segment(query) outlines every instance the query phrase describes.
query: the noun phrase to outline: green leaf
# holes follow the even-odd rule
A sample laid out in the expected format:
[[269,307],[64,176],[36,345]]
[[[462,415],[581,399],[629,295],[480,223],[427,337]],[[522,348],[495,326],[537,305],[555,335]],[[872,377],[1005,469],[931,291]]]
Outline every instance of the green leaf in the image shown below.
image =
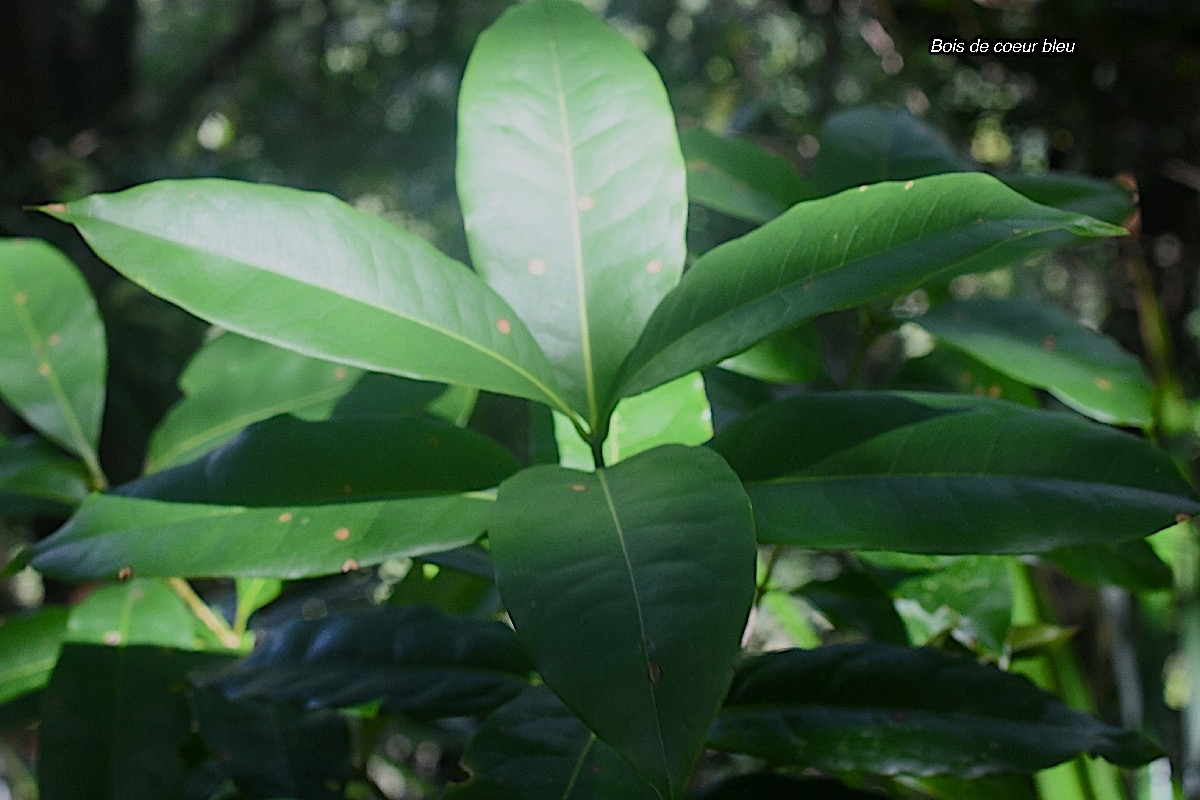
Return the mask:
[[492,488],[521,467],[511,453],[486,436],[436,420],[413,417],[338,418],[309,422],[285,415],[252,425],[228,443],[189,464],[150,475],[119,488],[122,495],[182,502],[250,506],[308,505],[452,493]]
[[246,797],[261,798],[297,797],[306,800],[341,800],[353,765],[354,747],[347,720],[339,714],[325,710],[303,711],[289,706],[251,700],[230,702],[215,693],[200,690],[191,693],[192,705],[202,737],[220,769]]
[[601,741],[545,687],[533,687],[489,716],[464,752],[463,761],[472,776],[467,783],[450,787],[445,800],[599,800],[604,797],[625,800],[655,800],[660,796],[607,745]]
[[1064,403],[1085,414],[1106,423],[1129,426],[1148,426],[1152,420],[1152,384],[1140,361],[1108,337],[1088,329],[1057,307],[1018,298],[1006,299],[980,299],[948,303],[931,309],[918,322],[944,342],[1027,384],[1046,389]]
[[901,646],[909,644],[905,629],[888,593],[869,572],[847,570],[828,580],[815,580],[805,584],[796,592],[818,610],[839,630],[858,632],[872,639]]
[[[901,603],[907,601],[919,605],[926,615],[945,617],[946,631],[971,650],[982,650],[996,658],[1005,656],[1005,644],[1011,624],[1013,599],[1007,558],[991,556],[967,556],[927,574],[912,577],[900,582],[892,591],[893,597]],[[927,636],[919,640],[913,636],[913,644],[922,644],[931,637]],[[935,630],[928,633],[937,635],[943,631]]]
[[310,506],[255,507],[172,502],[95,493],[66,525],[33,548],[32,566],[46,574],[72,581],[115,578],[134,574],[147,577],[206,577],[211,576],[295,578],[350,571],[394,557],[423,555],[466,545],[482,535],[492,501],[476,494],[418,497],[409,499]]
[[736,776],[724,781],[700,795],[698,800],[795,800],[800,797],[806,800],[878,800],[885,796],[875,792],[854,788],[830,779],[812,778],[800,779],[772,773],[758,773]]
[[125,583],[99,587],[71,611],[67,635],[68,641],[112,646],[155,645],[183,650],[203,649],[203,641],[197,637],[197,621],[177,594],[158,580],[134,579]]
[[68,611],[61,607],[47,606],[31,614],[5,617],[0,622],[0,706],[38,689],[45,685],[58,658],[67,627]]
[[1124,766],[1141,765],[1160,755],[1158,749],[1134,732],[1115,728],[1071,709],[1024,678],[931,649],[913,649],[866,643],[772,653],[749,660],[740,668],[708,743],[711,747],[754,755],[772,762],[826,771],[924,775],[949,774],[972,777],[998,772],[1031,772],[1089,752]]
[[1007,185],[1035,202],[1086,215],[1114,224],[1122,224],[1135,211],[1135,204],[1129,192],[1114,180],[1106,180],[1084,175],[1058,172],[1039,174],[1012,174],[1000,176]]
[[320,417],[327,415],[333,404],[350,390],[362,374],[362,370],[308,357],[259,341],[227,332],[206,344],[197,352],[180,377],[179,386],[185,397],[174,405],[152,435],[148,450],[146,471],[151,472],[190,461],[222,444],[246,426],[283,413]]
[[263,578],[242,578],[235,581],[237,599],[233,630],[245,630],[252,615],[259,609],[269,604],[279,596],[282,591],[283,583],[277,579]]
[[812,182],[826,195],[853,187],[888,180],[905,180],[952,172],[966,172],[976,169],[974,163],[957,153],[940,133],[909,112],[877,106],[865,106],[840,112],[830,117],[823,126],[820,135],[820,148],[813,164]]
[[960,396],[912,393],[845,393],[799,395],[767,406],[727,426],[712,443],[745,482],[754,506],[760,541],[830,549],[894,550],[921,553],[1031,553],[1084,543],[1114,542],[1144,537],[1171,524],[1177,514],[1196,514],[1200,506],[1170,458],[1149,442],[1068,414],[1039,411],[1002,402]]
[[60,251],[38,240],[14,239],[0,241],[0,396],[36,430],[80,457],[98,481],[101,474],[96,453],[104,404],[107,362],[104,328],[89,288],[73,264]]
[[1086,238],[1122,235],[1124,230],[1085,217],[1038,206],[985,174],[942,175],[903,183],[882,183],[799,204],[777,219],[702,256],[655,311],[626,364],[617,397],[639,393],[688,372],[711,365],[744,350],[768,336],[826,312],[908,292],[929,280],[1013,264],[1036,252]]
[[421,717],[471,716],[486,713],[513,698],[529,685],[528,678],[532,668],[511,629],[503,624],[451,616],[431,608],[385,606],[358,613],[334,614],[318,620],[293,620],[278,631],[269,631],[245,663],[201,683],[233,700],[253,697],[310,708],[342,708],[380,700],[382,712]]
[[38,780],[41,800],[76,800],[80,798],[121,798],[129,800],[155,800],[180,796],[184,780],[184,764],[180,749],[192,726],[183,688],[188,672],[225,661],[223,657],[193,653],[182,653],[157,647],[112,648],[68,643],[64,648],[46,691],[38,745]]
[[764,223],[774,218],[798,202],[811,197],[815,194],[787,160],[747,140],[720,136],[704,128],[694,128],[681,134],[680,143],[687,165],[687,188],[690,201],[749,222]]
[[[682,377],[643,394],[620,400],[610,419],[608,433],[603,445],[604,463],[611,465],[657,446],[667,444],[701,445],[713,436],[712,416],[702,376],[697,372]],[[595,467],[590,446],[583,441],[565,416],[554,413],[555,434],[562,466],[590,471]]]
[[278,187],[209,179],[155,182],[114,194],[94,195],[72,203],[47,206],[41,210],[76,226],[91,247],[120,272],[149,291],[227,329],[311,356],[406,377],[465,385],[535,399],[568,411],[553,385],[549,363],[513,309],[463,265],[439,253],[429,243],[326,195]]
[[1050,551],[1042,555],[1077,580],[1094,585],[1111,584],[1135,591],[1167,589],[1173,585],[1172,571],[1159,557],[1147,541],[1139,540],[1109,544],[1084,545]]
[[679,797],[711,720],[725,692],[754,591],[755,550],[750,506],[740,484],[725,464],[711,452],[671,445],[654,449],[592,474],[547,465],[524,470],[501,485],[488,529],[499,589],[520,638],[532,655],[545,683],[596,733],[651,782],[664,797]]
[[34,516],[43,514],[65,516],[85,498],[89,490],[86,471],[79,463],[58,454],[52,448],[32,439],[11,443],[0,443],[0,517]]
[[1041,403],[1034,391],[1024,384],[993,368],[964,352],[943,345],[936,347],[927,355],[907,361],[893,382],[899,388],[909,389],[955,391],[959,393],[1004,400],[1032,407],[1041,407]]
[[627,39],[574,1],[539,0],[511,8],[478,40],[463,79],[459,106],[458,187],[473,263],[483,278],[517,310],[552,363],[557,384],[593,431],[603,427],[600,404],[610,394],[623,361],[658,302],[678,281],[685,254],[686,176],[668,98],[655,69]]
[[804,325],[768,337],[744,352],[722,361],[719,366],[724,369],[765,382],[779,384],[810,383],[823,379],[825,375],[816,328],[811,325]]

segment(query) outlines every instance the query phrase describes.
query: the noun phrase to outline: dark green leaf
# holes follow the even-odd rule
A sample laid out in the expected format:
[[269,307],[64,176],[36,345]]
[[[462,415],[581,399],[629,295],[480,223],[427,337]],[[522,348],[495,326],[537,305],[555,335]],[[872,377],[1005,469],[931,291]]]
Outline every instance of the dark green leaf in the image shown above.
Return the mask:
[[86,472],[80,464],[56,453],[50,447],[31,439],[14,443],[0,442],[0,517],[17,517],[43,514],[65,516],[85,498],[89,490]]
[[1095,178],[1090,176],[1058,172],[1039,174],[1012,174],[1000,176],[1007,185],[1038,203],[1086,215],[1114,224],[1122,224],[1135,211],[1135,204],[1129,192],[1115,181]]
[[61,252],[42,241],[23,239],[0,240],[0,397],[42,434],[79,456],[94,475],[100,475],[96,452],[104,404],[107,361],[105,334],[93,297],[78,270]]
[[845,571],[830,579],[810,581],[797,592],[817,609],[839,630],[855,631],[875,640],[903,646],[909,644],[904,625],[897,613],[887,592],[869,573],[862,571]]
[[652,450],[591,474],[548,465],[525,470],[502,484],[488,527],[500,592],[521,639],[532,654],[543,679],[586,724],[645,776],[664,797],[678,797],[726,688],[754,591],[755,551],[750,507],[742,488],[727,466],[711,452],[674,445]]
[[1038,251],[1089,238],[1124,234],[1124,230],[1084,217],[1036,205],[984,174],[954,174],[865,187],[801,204],[761,228],[704,254],[656,309],[624,369],[618,397],[641,392],[693,370],[707,367],[746,349],[773,333],[785,330],[819,314],[910,291],[928,280],[1013,264]]
[[420,717],[482,715],[511,699],[527,686],[531,667],[511,629],[500,623],[455,617],[430,608],[385,606],[365,612],[334,614],[316,621],[295,620],[268,635],[243,664],[202,682],[231,699],[254,697],[312,708],[341,708],[382,700],[382,711]]
[[1137,591],[1171,588],[1173,582],[1172,571],[1159,557],[1147,542],[1141,539],[1111,544],[1084,545],[1050,551],[1042,556],[1054,563],[1067,573],[1078,580],[1095,585],[1110,584]]
[[223,657],[173,651],[157,647],[108,648],[91,645],[66,644],[46,690],[38,744],[38,778],[41,800],[78,800],[84,798],[135,800],[158,800],[178,796],[183,784],[184,762],[179,749],[192,728],[184,691],[188,672],[225,661]]
[[44,686],[50,676],[65,636],[68,616],[67,610],[59,607],[48,606],[30,614],[9,616],[0,620],[0,704],[4,704]]
[[513,7],[478,40],[463,79],[459,105],[458,190],[474,265],[483,278],[515,308],[547,355],[566,398],[594,431],[603,425],[600,405],[612,390],[623,361],[659,300],[677,283],[683,265],[686,209],[685,174],[668,97],[654,68],[628,39],[575,2],[540,0]]
[[751,659],[741,667],[709,741],[710,747],[755,755],[773,762],[823,770],[917,775],[952,774],[971,777],[997,772],[1032,772],[1089,752],[1124,766],[1141,765],[1158,756],[1160,751],[1136,733],[1112,727],[1067,706],[1023,677],[930,649],[910,649],[867,643],[773,653]]
[[946,390],[982,397],[1005,400],[1033,407],[1040,407],[1041,403],[1034,391],[1027,386],[965,353],[945,346],[937,346],[927,355],[907,361],[892,383],[899,388],[927,390]]
[[765,382],[778,384],[809,383],[825,378],[816,328],[810,324],[770,336],[744,352],[722,361],[719,366],[724,369]]
[[534,399],[568,411],[554,386],[549,362],[512,308],[465,266],[445,256],[423,240],[326,195],[285,188],[217,180],[151,182],[116,194],[94,195],[72,203],[47,206],[42,210],[77,227],[90,246],[124,275],[145,288],[224,328],[314,357],[413,378],[463,384]]
[[1046,389],[1066,404],[1105,423],[1143,427],[1151,423],[1153,386],[1141,362],[1111,339],[1085,327],[1057,307],[1018,298],[1008,299],[981,299],[949,303],[933,308],[919,320],[920,324],[948,344],[971,355],[994,368],[1026,384]]
[[812,393],[779,401],[729,425],[712,443],[742,478],[753,501],[760,540],[814,548],[895,550],[923,553],[1029,553],[1086,543],[1113,542],[1140,538],[1172,524],[1177,515],[1200,511],[1189,487],[1167,455],[1144,440],[1065,413],[1043,412],[1007,403],[952,395],[874,392],[870,393]]
[[905,601],[917,604],[926,616],[941,620],[924,637],[912,639],[915,644],[922,644],[934,635],[947,631],[968,648],[983,650],[998,659],[1005,654],[1005,646],[1012,618],[1013,594],[1009,578],[1008,558],[993,556],[966,556],[931,572],[901,581],[891,592],[900,605]]
[[699,795],[699,800],[796,800],[801,797],[805,800],[878,800],[884,796],[878,793],[854,788],[833,780],[808,778],[804,779],[769,773],[761,773],[734,777]]
[[604,798],[627,800],[655,800],[660,796],[607,745],[601,741],[544,686],[530,689],[489,716],[466,750],[463,760],[472,777],[467,783],[452,787],[446,792],[446,800],[600,800]]
[[686,161],[688,194],[690,201],[741,219],[756,223],[766,222],[782,213],[796,203],[813,196],[814,192],[797,173],[794,167],[785,159],[766,150],[747,140],[721,136],[702,128],[693,128],[680,135],[680,144]]

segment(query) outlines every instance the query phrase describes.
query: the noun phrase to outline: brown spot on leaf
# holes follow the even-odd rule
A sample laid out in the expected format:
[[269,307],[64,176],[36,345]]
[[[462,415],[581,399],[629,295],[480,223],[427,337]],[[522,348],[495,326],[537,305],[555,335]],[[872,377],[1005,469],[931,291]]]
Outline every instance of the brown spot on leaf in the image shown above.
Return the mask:
[[529,271],[532,275],[539,276],[544,275],[547,270],[547,265],[545,260],[541,258],[536,257],[530,259],[527,266]]
[[56,332],[50,335],[47,340],[50,346],[54,347],[58,346],[61,342],[61,335]]
[[657,274],[661,272],[664,266],[662,260],[654,259],[649,262],[646,267],[646,271],[651,274]]
[[1048,351],[1052,351],[1056,349],[1056,341],[1054,337],[1050,335],[1044,337],[1042,344],[1044,349]]
[[508,334],[512,331],[512,326],[509,320],[502,318],[496,322],[496,327],[499,332],[503,334]]
[[41,362],[38,367],[38,372],[41,376],[45,377],[49,377],[52,371],[50,364],[47,362]]
[[595,207],[595,199],[591,196],[584,196],[579,198],[578,203],[578,209],[583,212],[589,211]]
[[122,635],[117,631],[106,631],[103,637],[104,644],[110,646],[116,646],[122,644]]
[[994,384],[988,388],[988,396],[993,399],[999,398],[1002,394],[1002,390],[1000,386]]
[[650,661],[647,665],[647,674],[648,678],[652,684],[658,684],[663,678],[663,668],[655,662]]
[[587,486],[583,484],[572,484],[570,487],[571,491],[576,492],[583,492],[587,490]]
[[14,301],[16,305],[24,305],[27,301],[28,298],[26,293],[22,291],[18,291],[14,296]]
[[117,579],[120,581],[129,581],[133,576],[133,569],[129,565],[124,567],[120,568],[117,574]]
[[1191,519],[1191,515],[1184,513],[1177,513],[1174,518],[1177,524],[1186,522]]
[[1110,389],[1112,385],[1110,381],[1102,377],[1098,377],[1096,380],[1096,385],[1101,389],[1106,390]]
[[334,378],[339,381],[344,380],[348,377],[348,371],[345,367],[339,366],[334,369]]
[[53,203],[43,206],[45,210],[52,213],[65,213],[68,211],[68,207],[62,203]]
[[341,569],[344,574],[359,569],[359,563],[354,559],[347,559],[343,564]]
[[288,512],[284,512],[279,515],[278,520],[281,523],[286,523],[290,522],[294,518],[292,514]]
[[334,538],[339,541],[345,541],[349,538],[350,534],[350,530],[346,527],[342,527],[337,529],[334,533]]

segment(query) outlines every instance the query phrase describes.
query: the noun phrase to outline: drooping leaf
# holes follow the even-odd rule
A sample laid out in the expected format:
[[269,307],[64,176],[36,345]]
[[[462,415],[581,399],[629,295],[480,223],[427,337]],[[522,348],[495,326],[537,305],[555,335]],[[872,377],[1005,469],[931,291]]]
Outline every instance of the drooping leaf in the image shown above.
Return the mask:
[[977,169],[974,164],[951,147],[943,135],[915,116],[905,111],[877,106],[865,106],[836,113],[824,123],[819,137],[820,148],[814,160],[812,180],[822,194],[831,194],[853,187],[885,181],[905,180],[952,172],[965,172]]
[[[1008,559],[994,556],[966,556],[927,574],[905,579],[892,589],[892,594],[899,604],[904,601],[917,604],[926,615],[943,617],[946,632],[968,647],[981,650],[997,658],[1003,655],[1012,619],[1013,596],[1009,578]],[[944,631],[932,630],[922,637],[913,637],[914,644],[922,644],[933,635]]]
[[761,228],[704,254],[654,312],[624,368],[617,397],[639,393],[685,373],[711,365],[744,350],[768,336],[826,312],[908,292],[928,280],[995,268],[1019,261],[1032,253],[1088,238],[1121,235],[1124,229],[1034,204],[985,174],[947,174],[901,183],[883,183],[800,204]]
[[226,333],[206,344],[198,351],[179,378],[179,386],[185,397],[174,405],[152,435],[147,454],[147,473],[185,463],[220,445],[248,425],[285,413],[324,416],[336,401],[352,388],[363,370],[312,358],[236,334]]
[[231,702],[213,692],[199,690],[190,694],[200,733],[220,769],[245,796],[259,798],[294,797],[309,800],[338,800],[344,797],[344,788],[352,768],[354,751],[353,742],[346,719],[335,712],[324,710],[305,711],[286,705],[248,699]]
[[75,225],[96,253],[137,284],[226,329],[314,357],[413,378],[461,384],[536,399],[566,411],[545,356],[511,307],[464,266],[445,256],[423,240],[326,195],[280,187],[207,179],[148,183],[116,194],[94,195],[72,203],[44,206],[44,212]]
[[79,798],[126,798],[130,800],[158,800],[179,795],[183,785],[185,767],[180,748],[192,727],[183,687],[189,672],[221,663],[226,658],[209,654],[185,653],[157,647],[131,647],[115,648],[70,643],[65,646],[46,690],[38,744],[38,783],[42,800],[75,800]]
[[0,705],[8,703],[45,685],[57,660],[66,631],[68,611],[62,607],[46,606],[33,613],[20,616],[14,615],[0,619]]
[[113,646],[154,645],[182,650],[203,649],[203,640],[197,636],[197,621],[178,595],[160,581],[136,578],[127,582],[98,588],[71,610],[67,631],[68,641]]
[[948,344],[1029,385],[1047,389],[1067,405],[1104,423],[1143,427],[1151,423],[1153,386],[1141,362],[1111,339],[1085,327],[1057,307],[1018,298],[959,301],[936,306],[920,319],[920,324]]
[[1094,585],[1110,584],[1136,591],[1140,591],[1170,588],[1173,584],[1172,571],[1145,540],[1138,540],[1108,544],[1083,545],[1050,551],[1042,555],[1077,580]]
[[1036,202],[1065,210],[1087,215],[1114,224],[1122,224],[1134,211],[1135,205],[1130,193],[1115,181],[1096,178],[1090,176],[1059,172],[1050,172],[1039,174],[1002,174],[1001,179],[1010,187]]
[[500,591],[517,631],[547,685],[594,731],[668,798],[678,797],[726,688],[754,591],[755,552],[750,508],[740,484],[725,464],[709,451],[672,445],[651,450],[592,474],[547,465],[523,471],[501,485],[488,530]]
[[900,648],[872,643],[770,653],[747,661],[739,670],[724,709],[718,718],[708,744],[718,749],[751,754],[775,763],[836,772],[927,775],[946,774],[973,777],[998,772],[1031,772],[1089,752],[1127,767],[1143,764],[1159,755],[1158,749],[1135,732],[1116,728],[1069,708],[1059,698],[1034,686],[1025,678],[931,649]]
[[476,493],[310,506],[297,505],[256,507],[163,501],[104,494],[93,494],[66,525],[33,548],[31,563],[39,571],[65,580],[82,581],[135,575],[145,577],[254,577],[295,578],[350,571],[395,557],[424,555],[467,545],[483,534],[492,500]]
[[0,240],[0,396],[36,430],[81,458],[95,477],[100,474],[96,452],[104,404],[107,361],[105,333],[94,300],[80,273],[60,251],[41,241],[24,239]]
[[624,800],[657,800],[660,796],[608,746],[600,740],[545,687],[533,687],[491,714],[467,748],[462,760],[472,775],[466,783],[450,787],[445,800],[598,800],[602,798],[620,798]]
[[[712,414],[706,394],[704,380],[698,372],[677,379],[643,394],[623,399],[616,407],[609,422],[608,436],[603,445],[604,463],[611,465],[657,446],[667,444],[701,445],[712,437]],[[565,416],[554,413],[555,435],[562,466],[590,471],[594,467],[591,449],[579,436]]]
[[1200,505],[1168,456],[1145,440],[1068,414],[1039,411],[999,401],[951,395],[873,392],[808,394],[781,400],[729,425],[711,443],[741,476],[753,501],[760,541],[791,544],[812,548],[897,550],[921,553],[1030,553],[1079,544],[1139,539],[1173,523],[1177,514],[1195,514]]
[[44,514],[65,516],[85,498],[89,490],[86,471],[78,462],[65,458],[43,443],[31,439],[22,441],[0,443],[0,517],[17,517]]
[[593,431],[603,425],[600,405],[610,393],[622,363],[659,300],[678,281],[683,262],[686,208],[685,171],[667,95],[654,68],[626,38],[575,2],[540,0],[510,8],[478,41],[464,75],[459,105],[458,190],[474,266],[489,284],[515,308],[553,364],[557,385]]
[[681,134],[680,143],[687,166],[687,188],[690,201],[749,222],[764,223],[776,217],[796,203],[814,196],[814,191],[797,173],[794,167],[785,159],[747,140],[721,136],[702,128],[694,128]]
[[267,636],[243,664],[201,682],[232,700],[251,697],[310,708],[342,708],[382,700],[381,711],[420,717],[468,716],[486,713],[511,699],[529,685],[528,676],[533,669],[510,628],[500,623],[456,617],[427,607],[382,606],[365,612],[332,614],[319,620],[295,620]]

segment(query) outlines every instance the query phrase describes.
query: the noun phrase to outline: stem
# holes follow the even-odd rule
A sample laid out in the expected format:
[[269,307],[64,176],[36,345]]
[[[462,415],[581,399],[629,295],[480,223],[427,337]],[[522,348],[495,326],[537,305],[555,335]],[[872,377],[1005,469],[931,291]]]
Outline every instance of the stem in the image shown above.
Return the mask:
[[196,617],[214,634],[223,645],[232,650],[240,649],[241,639],[229,626],[225,621],[215,614],[185,579],[173,577],[166,579],[167,583],[185,603]]

